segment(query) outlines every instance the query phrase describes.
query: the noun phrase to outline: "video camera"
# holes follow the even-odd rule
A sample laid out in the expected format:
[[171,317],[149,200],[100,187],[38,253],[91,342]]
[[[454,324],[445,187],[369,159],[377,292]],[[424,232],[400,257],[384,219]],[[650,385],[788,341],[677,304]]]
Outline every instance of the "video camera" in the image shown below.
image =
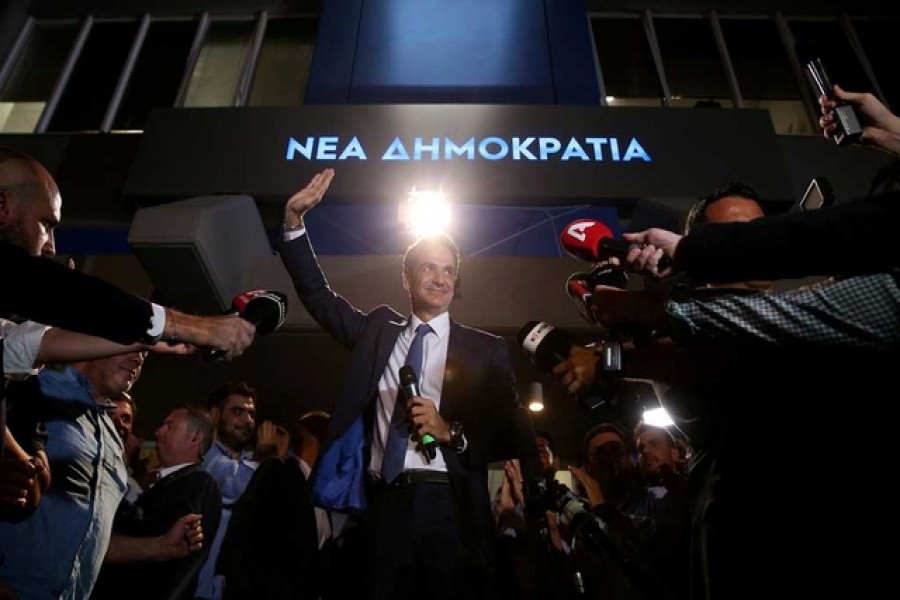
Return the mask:
[[[593,513],[587,501],[574,493],[564,484],[554,479],[545,480],[540,483],[539,493],[526,499],[526,511],[539,518],[543,518],[547,510],[559,515],[560,532],[565,542],[574,550],[578,547],[586,549],[586,554],[596,560],[605,560],[615,564],[624,576],[637,588],[649,594],[649,597],[656,597],[659,591],[658,584],[634,548],[622,540],[617,541],[618,536],[606,521]],[[575,585],[579,593],[584,593],[585,580],[582,576],[582,571],[591,565],[591,561],[584,563],[576,558]],[[591,576],[591,571],[585,571],[586,575]]]

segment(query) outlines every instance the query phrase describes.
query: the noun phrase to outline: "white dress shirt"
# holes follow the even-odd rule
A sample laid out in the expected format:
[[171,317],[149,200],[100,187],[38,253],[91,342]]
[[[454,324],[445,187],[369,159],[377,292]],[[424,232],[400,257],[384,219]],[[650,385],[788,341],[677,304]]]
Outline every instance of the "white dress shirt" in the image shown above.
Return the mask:
[[[378,399],[376,408],[375,431],[371,451],[370,472],[380,474],[384,451],[385,443],[399,388],[399,370],[404,364],[417,327],[423,322],[413,314],[398,338],[378,386]],[[445,312],[428,322],[433,331],[423,339],[423,365],[419,383],[421,397],[433,401],[439,410],[440,406],[450,329],[449,313]],[[404,470],[431,470],[447,472],[447,468],[440,451],[429,464],[424,454],[417,451],[415,443],[410,440],[408,444],[404,464]]]

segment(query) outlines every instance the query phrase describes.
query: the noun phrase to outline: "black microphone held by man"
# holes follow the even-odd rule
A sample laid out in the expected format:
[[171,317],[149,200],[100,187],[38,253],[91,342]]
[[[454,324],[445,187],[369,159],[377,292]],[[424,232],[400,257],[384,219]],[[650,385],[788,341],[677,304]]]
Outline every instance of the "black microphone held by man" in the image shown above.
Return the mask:
[[[411,366],[407,365],[400,369],[399,374],[400,384],[404,397],[408,401],[421,395],[415,372]],[[437,444],[435,438],[431,435],[426,433],[418,439],[419,450],[424,454],[429,462],[436,458],[437,450]]]
[[[231,308],[223,314],[239,316],[256,327],[256,335],[267,335],[282,327],[287,315],[287,296],[283,293],[278,291],[259,289],[254,289],[239,294],[233,299]],[[210,359],[219,359],[225,354],[219,349],[208,349],[205,356]]]

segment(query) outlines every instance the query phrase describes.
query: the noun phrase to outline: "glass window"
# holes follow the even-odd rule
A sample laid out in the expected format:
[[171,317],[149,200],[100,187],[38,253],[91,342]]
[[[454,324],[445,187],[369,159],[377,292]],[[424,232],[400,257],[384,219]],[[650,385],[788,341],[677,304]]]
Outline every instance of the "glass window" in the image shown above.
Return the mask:
[[672,96],[671,106],[680,107],[709,106],[733,107],[724,70],[709,21],[705,19],[693,18],[655,18],[654,23],[666,76]]
[[722,19],[720,21],[725,40],[746,107],[768,109],[775,131],[780,134],[819,135],[818,128],[814,131],[802,103],[799,90],[789,64],[789,60],[774,21],[770,19]]
[[294,105],[303,104],[314,44],[317,23],[316,19],[291,18],[274,20],[268,22],[250,94],[249,105],[253,106],[272,105]]
[[112,95],[133,42],[138,26],[137,22],[107,22],[94,24],[54,114],[48,127],[48,131],[73,131],[98,130],[108,107]]
[[878,19],[853,21],[853,26],[888,103],[895,113],[900,111],[900,80],[896,73],[896,36],[900,26],[900,18],[882,18]]
[[662,101],[661,89],[642,22],[639,18],[598,18],[591,21],[597,52],[606,90],[607,98],[610,106],[661,106]]
[[211,23],[200,55],[193,71],[184,105],[188,107],[231,106],[242,69],[245,55],[256,23],[252,21],[231,22],[222,21]]
[[[857,91],[871,91],[872,87],[855,54],[838,20],[818,21],[805,21],[793,20],[788,23],[795,40],[798,57],[803,67],[813,57],[821,58],[833,83],[837,83],[846,89]],[[818,112],[818,103],[815,108]]]
[[10,133],[29,133],[33,132],[45,105],[56,83],[66,58],[71,50],[77,32],[76,25],[62,25],[58,26],[36,25],[30,35],[24,51],[14,67],[9,80],[0,94],[0,131]]
[[142,130],[151,109],[157,107],[172,107],[185,69],[186,62],[197,27],[197,21],[185,22],[152,22],[149,28],[114,122],[113,128],[119,130]]

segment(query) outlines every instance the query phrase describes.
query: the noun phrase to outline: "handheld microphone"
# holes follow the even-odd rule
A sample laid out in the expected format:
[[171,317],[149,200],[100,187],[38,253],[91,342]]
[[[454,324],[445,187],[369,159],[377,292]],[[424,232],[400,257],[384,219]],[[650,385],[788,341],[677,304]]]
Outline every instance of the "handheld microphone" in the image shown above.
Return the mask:
[[517,333],[517,341],[536,366],[545,373],[551,373],[553,368],[568,357],[574,343],[567,333],[543,321],[530,321]]
[[592,310],[592,289],[589,285],[588,281],[589,273],[585,272],[577,272],[570,275],[566,283],[566,289],[569,296],[576,305],[580,315],[589,323],[593,325],[597,323]]
[[590,262],[599,262],[614,257],[624,260],[632,246],[630,243],[615,239],[610,228],[603,223],[593,219],[577,219],[565,227],[560,236],[560,241],[566,251],[572,256]]
[[[287,315],[287,296],[282,292],[259,289],[253,289],[240,294],[233,299],[231,308],[223,314],[238,316],[251,323],[255,326],[257,335],[268,335],[282,326]],[[217,359],[225,353],[220,349],[209,349],[205,352],[209,359]]]
[[[590,262],[605,262],[612,258],[618,258],[623,264],[630,250],[638,246],[623,240],[617,240],[608,226],[601,222],[593,219],[577,219],[564,228],[560,236],[560,241],[565,250],[572,256]],[[670,263],[669,257],[665,255],[658,261],[658,268],[662,270],[668,267]]]
[[578,272],[571,274],[566,283],[566,290],[578,309],[582,317],[589,323],[593,325],[597,324],[592,308],[593,304],[592,298],[593,290],[599,285],[604,285],[626,290],[628,283],[628,275],[622,268],[614,266],[607,262],[601,262],[589,272]]
[[[420,395],[420,391],[415,373],[411,366],[407,365],[401,368],[399,372],[400,383],[404,396],[407,400]],[[429,461],[436,459],[437,447],[435,438],[430,434],[421,435],[421,450]]]
[[287,313],[287,296],[281,292],[256,289],[240,294],[234,298],[230,313],[241,317],[255,325],[257,335],[266,335],[280,328],[284,323]]
[[[568,358],[575,343],[566,332],[542,321],[530,321],[520,329],[517,335],[517,341],[532,361],[542,372],[551,373],[559,363]],[[621,372],[622,368],[622,347],[620,343],[612,340],[607,340],[603,345],[602,352],[598,366],[599,370],[605,373],[614,374]]]

